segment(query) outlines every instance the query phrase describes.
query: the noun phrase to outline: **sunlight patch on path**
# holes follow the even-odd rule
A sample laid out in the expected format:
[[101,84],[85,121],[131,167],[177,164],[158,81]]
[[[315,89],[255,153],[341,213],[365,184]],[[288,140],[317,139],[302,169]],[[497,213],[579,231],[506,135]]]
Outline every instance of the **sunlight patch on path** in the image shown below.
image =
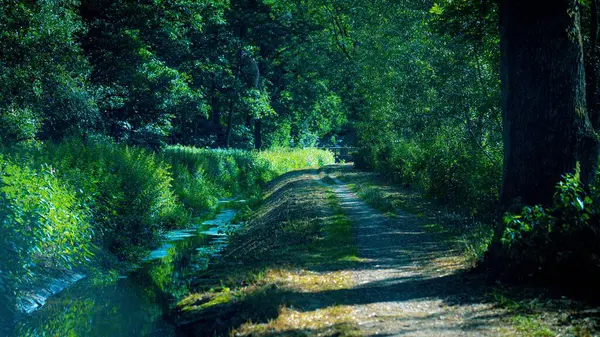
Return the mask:
[[364,335],[408,336],[492,336],[513,335],[513,331],[502,322],[503,311],[494,309],[491,304],[480,303],[470,287],[457,276],[461,266],[451,254],[451,250],[425,230],[416,215],[400,212],[397,217],[389,218],[366,204],[340,180],[334,178],[335,185],[330,186],[340,200],[341,207],[354,224],[359,257],[364,262],[352,272],[355,285],[354,298],[348,301],[353,304],[356,319]]

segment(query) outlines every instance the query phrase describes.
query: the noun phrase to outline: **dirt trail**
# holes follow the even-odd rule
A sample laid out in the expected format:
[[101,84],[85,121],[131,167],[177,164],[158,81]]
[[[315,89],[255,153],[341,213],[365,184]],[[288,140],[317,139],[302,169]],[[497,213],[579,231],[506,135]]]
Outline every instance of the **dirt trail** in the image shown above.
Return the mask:
[[400,212],[396,218],[389,218],[369,206],[339,180],[333,179],[335,183],[330,186],[339,198],[343,209],[354,225],[361,266],[352,272],[356,284],[348,301],[354,305],[357,323],[364,335],[407,336],[500,336],[511,332],[502,319],[504,313],[481,300],[486,288],[481,282],[462,275],[456,264],[451,263],[455,253],[434,235],[423,230],[423,223],[417,216]]
[[[263,203],[241,231],[231,238],[228,254],[192,280],[195,288],[178,304],[174,316],[181,336],[242,336],[265,337],[298,336],[348,337],[361,336],[574,336],[596,336],[596,308],[581,305],[566,298],[549,298],[542,293],[519,288],[489,287],[482,279],[484,275],[466,271],[465,252],[457,247],[458,234],[446,229],[452,225],[425,213],[421,216],[400,212],[391,215],[374,209],[349,189],[338,177],[365,193],[372,190],[369,184],[375,177],[342,167],[332,167],[317,171],[305,171],[290,173],[269,184]],[[398,201],[411,201],[411,195],[388,193],[377,197],[366,193],[367,200],[377,205],[391,195]]]

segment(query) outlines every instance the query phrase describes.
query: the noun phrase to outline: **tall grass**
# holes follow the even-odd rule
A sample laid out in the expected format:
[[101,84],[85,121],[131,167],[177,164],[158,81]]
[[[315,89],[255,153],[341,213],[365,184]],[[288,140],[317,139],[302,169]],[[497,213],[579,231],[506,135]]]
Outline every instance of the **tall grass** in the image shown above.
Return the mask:
[[[172,146],[166,148],[163,154],[165,160],[174,168],[175,176],[174,186],[176,190],[182,191],[191,190],[189,184],[202,185],[213,199],[220,197],[230,197],[237,194],[256,195],[265,183],[282,174],[295,170],[320,167],[326,165],[333,164],[335,160],[332,153],[316,149],[279,149],[260,152],[230,149],[224,150],[201,149],[182,146]],[[187,200],[188,206],[205,203],[212,204],[215,200]]]
[[137,259],[145,254],[160,233],[171,228],[185,226],[192,216],[214,210],[218,198],[240,195],[258,195],[266,181],[288,171],[333,163],[333,156],[327,152],[316,150],[282,150],[259,152],[235,150],[213,150],[174,146],[158,154],[139,148],[123,146],[104,140],[83,142],[71,140],[58,144],[38,144],[0,149],[0,253],[11,258],[0,261],[0,289],[11,289],[0,293],[15,295],[19,287],[34,282],[37,272],[43,268],[76,268],[98,251],[122,261]]

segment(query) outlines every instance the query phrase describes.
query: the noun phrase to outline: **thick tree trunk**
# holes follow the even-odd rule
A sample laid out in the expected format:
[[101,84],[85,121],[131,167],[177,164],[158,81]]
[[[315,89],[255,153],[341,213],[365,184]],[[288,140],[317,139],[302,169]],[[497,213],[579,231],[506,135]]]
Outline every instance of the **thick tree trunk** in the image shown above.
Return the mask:
[[[538,204],[546,205],[551,204],[556,185],[564,174],[575,171],[582,137],[588,132],[589,121],[587,117],[585,95],[585,77],[578,0],[553,0],[544,2],[516,0],[502,0],[500,5],[501,71],[505,150],[503,183],[501,193],[501,201],[506,211],[511,205],[527,204],[531,205]],[[502,234],[504,227],[500,221],[496,234],[496,243]]]
[[555,0],[544,2],[542,6],[535,2],[516,0],[504,0],[501,5],[501,28],[502,76],[505,151],[504,179],[501,196],[502,203],[508,207],[518,199],[523,204],[550,204],[556,185],[564,173],[575,172],[578,144],[585,129],[587,118],[586,113],[584,67],[577,0]]
[[598,0],[592,0],[590,7],[590,25],[589,38],[590,42],[589,53],[586,57],[585,69],[586,75],[586,97],[588,112],[593,130],[588,133],[589,137],[585,137],[582,143],[581,170],[581,180],[586,186],[594,182],[597,171],[598,163],[598,158],[600,154],[600,144],[596,137],[595,132],[600,129],[600,118],[599,114],[600,110],[600,100],[598,96],[598,57],[597,53],[598,31]]

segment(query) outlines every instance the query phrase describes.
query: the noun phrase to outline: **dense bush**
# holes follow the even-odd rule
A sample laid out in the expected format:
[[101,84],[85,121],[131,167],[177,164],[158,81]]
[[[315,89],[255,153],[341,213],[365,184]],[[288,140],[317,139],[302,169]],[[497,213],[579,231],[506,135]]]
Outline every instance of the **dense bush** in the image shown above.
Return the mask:
[[47,267],[68,269],[91,257],[91,242],[93,230],[89,222],[90,216],[89,209],[79,201],[74,190],[64,185],[50,166],[45,165],[37,169],[33,169],[0,155],[0,257],[0,289],[5,288],[0,293],[9,297],[0,299],[1,302],[11,302],[15,297],[17,284],[25,285],[31,283],[35,278],[38,267]]
[[143,149],[116,145],[108,141],[91,141],[86,144],[76,141],[68,141],[58,145],[51,144],[18,152],[14,156],[19,157],[23,164],[38,168],[47,165],[51,165],[56,175],[67,186],[76,191],[80,203],[90,209],[92,223],[98,242],[122,259],[137,255],[134,251],[139,247],[147,247],[161,229],[183,225],[187,220],[187,215],[184,211],[171,187],[172,179],[169,167],[153,154]]
[[472,144],[450,133],[445,133],[441,129],[434,139],[423,141],[398,139],[397,141],[379,146],[372,146],[364,149],[357,155],[362,159],[359,163],[367,162],[371,163],[371,168],[380,172],[399,183],[411,185],[422,190],[428,195],[443,204],[447,204],[463,210],[473,215],[480,215],[492,213],[497,204],[501,179],[501,153],[499,149],[484,154],[480,149],[474,148]]
[[[597,184],[586,191],[582,186],[577,176],[567,175],[557,187],[552,207],[534,206],[525,206],[520,214],[506,214],[504,218],[506,226],[502,241],[507,259],[506,266],[511,273],[521,276],[532,276],[544,278],[545,281],[574,282],[578,283],[597,280],[600,275],[600,231],[599,225],[600,206],[598,202],[600,196]],[[585,275],[584,279],[573,278],[573,275]]]

